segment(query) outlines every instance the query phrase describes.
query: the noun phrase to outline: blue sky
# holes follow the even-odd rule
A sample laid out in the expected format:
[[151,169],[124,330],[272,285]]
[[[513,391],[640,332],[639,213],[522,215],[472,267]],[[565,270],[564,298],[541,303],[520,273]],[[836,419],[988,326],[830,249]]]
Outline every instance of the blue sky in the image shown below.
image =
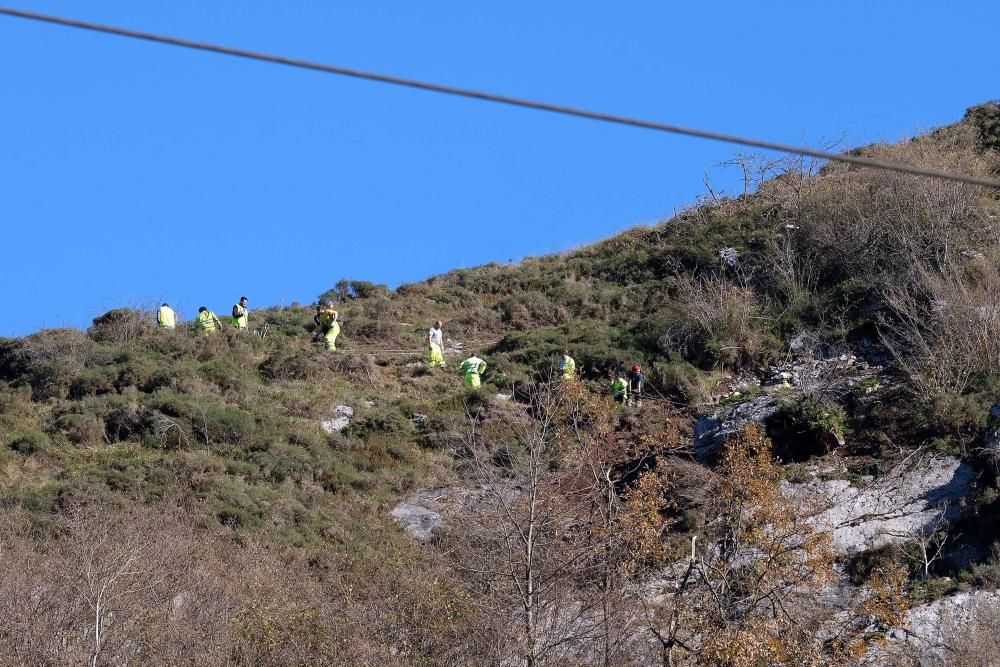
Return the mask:
[[[399,285],[454,268],[564,250],[637,224],[656,223],[703,192],[706,170],[717,189],[736,190],[738,174],[716,166],[738,152],[733,146],[497,106],[0,17],[0,228],[2,236],[0,335],[21,335],[48,326],[87,326],[94,316],[120,304],[169,301],[190,318],[201,304],[223,312],[243,293],[253,306],[310,301],[343,276]],[[998,96],[995,49],[1000,3],[845,0],[838,2],[509,2],[505,3],[182,0],[7,0],[16,7],[252,49],[755,137],[814,145],[843,136],[848,146],[903,136],[959,119],[967,106]]]

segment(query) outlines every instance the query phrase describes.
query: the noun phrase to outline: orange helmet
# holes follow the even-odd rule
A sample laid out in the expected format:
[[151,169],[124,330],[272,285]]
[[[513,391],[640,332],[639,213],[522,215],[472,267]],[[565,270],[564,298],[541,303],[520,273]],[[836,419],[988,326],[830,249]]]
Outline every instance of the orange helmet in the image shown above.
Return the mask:
[[639,364],[635,364],[634,366],[633,364],[632,370],[633,372],[637,372],[641,371],[641,368]]

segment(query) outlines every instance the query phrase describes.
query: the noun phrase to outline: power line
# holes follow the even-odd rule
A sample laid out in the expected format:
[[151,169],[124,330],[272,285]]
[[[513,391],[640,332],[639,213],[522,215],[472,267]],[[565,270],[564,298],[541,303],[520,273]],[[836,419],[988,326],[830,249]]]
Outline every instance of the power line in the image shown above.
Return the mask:
[[909,164],[835,153],[798,146],[611,114],[463,88],[292,58],[94,23],[0,6],[0,14],[13,17],[209,52],[412,88],[433,92],[623,125],[806,156],[826,160],[1000,189],[1000,181],[944,171],[924,168]]

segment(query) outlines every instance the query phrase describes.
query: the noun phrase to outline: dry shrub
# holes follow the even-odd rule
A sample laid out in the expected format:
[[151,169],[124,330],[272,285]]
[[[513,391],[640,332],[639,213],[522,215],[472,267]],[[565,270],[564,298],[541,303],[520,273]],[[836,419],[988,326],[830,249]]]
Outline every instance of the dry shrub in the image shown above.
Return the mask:
[[[1000,239],[1000,224],[984,215],[982,187],[873,169],[859,169],[831,164],[823,176],[810,181],[796,232],[800,253],[810,253],[817,257],[824,275],[837,281],[857,276],[874,286],[908,284],[914,279],[916,266],[943,267],[964,250],[994,247]],[[864,151],[870,157],[911,163],[918,166],[984,176],[988,175],[988,165],[980,156],[955,148],[941,147],[926,141],[914,141],[904,144],[875,146]]]
[[42,527],[18,508],[0,511],[0,550],[5,562],[0,574],[0,664],[37,665],[176,665],[180,664],[269,666],[325,664],[411,664],[432,665],[485,664],[484,653],[496,642],[481,633],[482,621],[465,596],[451,584],[449,572],[419,547],[384,542],[384,524],[372,520],[367,533],[318,549],[276,547],[263,536],[242,538],[213,524],[199,525],[199,507],[93,505],[74,505]]
[[915,281],[910,285],[894,285],[887,288],[885,298],[890,311],[883,318],[887,345],[893,352],[900,366],[917,388],[929,396],[943,391],[953,394],[962,394],[977,377],[1000,370],[1000,272],[995,261],[983,261],[973,270],[958,268],[957,262],[947,264],[940,271],[925,265],[917,267]]
[[16,349],[15,356],[18,364],[25,373],[38,399],[52,396],[64,397],[68,392],[70,386],[83,369],[86,356],[94,345],[77,329],[46,329],[22,339]]
[[378,391],[381,378],[379,369],[374,354],[348,354],[341,354],[327,355],[325,362],[335,373],[345,375],[353,381],[362,385],[367,385]]
[[750,427],[730,442],[709,488],[708,511],[712,518],[687,562],[673,568],[672,578],[647,605],[652,631],[660,643],[663,665],[723,665],[729,667],[754,667],[758,665],[848,665],[882,637],[907,604],[898,577],[872,581],[876,593],[866,597],[846,613],[824,601],[824,588],[836,578],[830,534],[817,531],[807,520],[813,508],[794,504],[781,492],[782,469],[773,460],[771,445],[757,427]]
[[13,509],[3,514],[1,527],[6,563],[0,582],[0,617],[4,660],[24,664],[123,664],[138,661],[145,653],[146,640],[152,628],[164,619],[181,570],[177,567],[191,547],[190,533],[174,509],[156,512],[142,508],[125,509],[101,505],[76,505],[58,517],[46,541],[36,542],[27,516]]
[[82,333],[75,329],[44,329],[21,340],[20,354],[31,369],[73,365],[82,365],[84,355],[90,347],[90,343]]
[[769,339],[761,324],[764,318],[758,296],[751,288],[738,285],[715,276],[696,278],[683,276],[678,279],[676,294],[676,306],[686,323],[679,328],[665,334],[661,344],[684,349],[691,345],[701,348],[715,361],[723,366],[740,367],[759,362],[769,349]]
[[123,348],[130,348],[153,331],[152,317],[141,308],[130,308],[126,307],[112,310],[94,319],[93,324],[88,333],[93,340],[106,343]]

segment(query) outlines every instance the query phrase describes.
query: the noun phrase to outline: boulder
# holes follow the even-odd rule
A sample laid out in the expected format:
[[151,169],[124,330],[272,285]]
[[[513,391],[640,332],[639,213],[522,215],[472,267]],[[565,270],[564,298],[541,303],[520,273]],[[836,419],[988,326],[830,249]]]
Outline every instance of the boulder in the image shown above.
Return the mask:
[[402,526],[406,533],[421,542],[426,543],[431,539],[435,530],[447,524],[449,518],[463,515],[472,516],[481,513],[495,512],[494,506],[498,494],[509,501],[522,492],[519,488],[504,481],[492,486],[480,484],[472,487],[460,486],[444,486],[418,491],[399,503],[390,513]]
[[336,417],[332,419],[321,421],[321,427],[328,433],[334,433],[339,432],[346,428],[350,423],[354,415],[354,410],[350,406],[342,405],[338,405],[335,409],[335,413]]
[[435,528],[442,526],[445,522],[442,513],[441,499],[445,489],[438,488],[421,491],[409,497],[400,503],[391,511],[391,515],[400,523],[407,534],[421,542],[429,541]]

